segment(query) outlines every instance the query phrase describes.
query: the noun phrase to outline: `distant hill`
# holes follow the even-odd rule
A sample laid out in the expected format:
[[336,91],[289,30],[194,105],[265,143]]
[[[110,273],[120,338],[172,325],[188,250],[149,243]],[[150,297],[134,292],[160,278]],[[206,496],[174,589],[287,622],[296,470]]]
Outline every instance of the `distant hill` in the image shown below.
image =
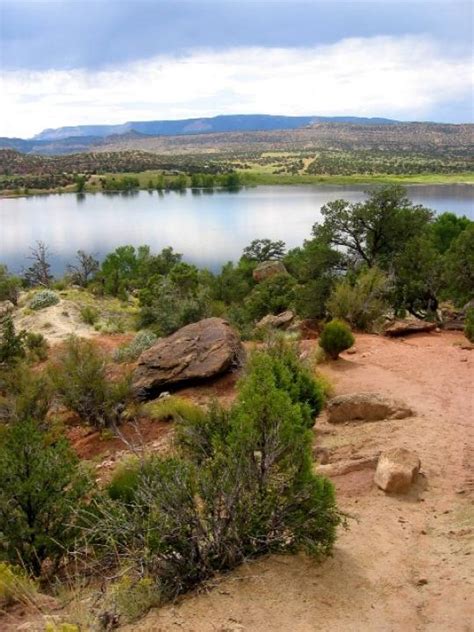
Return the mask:
[[261,131],[291,129],[295,129],[316,123],[328,122],[341,123],[374,124],[393,124],[398,121],[381,118],[366,118],[349,116],[341,117],[307,116],[244,115],[222,115],[210,118],[197,118],[178,120],[164,120],[129,122],[117,125],[84,125],[47,129],[36,135],[33,139],[38,141],[57,140],[74,137],[104,137],[132,132],[156,136],[171,136],[187,134],[195,134],[240,131]]

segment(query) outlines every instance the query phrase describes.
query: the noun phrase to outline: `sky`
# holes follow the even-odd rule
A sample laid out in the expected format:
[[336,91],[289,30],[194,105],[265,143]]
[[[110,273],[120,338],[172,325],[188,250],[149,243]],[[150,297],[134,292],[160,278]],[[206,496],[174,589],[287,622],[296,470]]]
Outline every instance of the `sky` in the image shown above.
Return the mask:
[[299,1],[221,0],[202,2],[198,0],[0,0],[0,136],[30,137],[46,128],[85,124],[115,124],[130,121],[187,118],[228,114],[343,115],[388,117],[403,120],[426,120],[457,123],[473,122],[473,3],[454,0]]

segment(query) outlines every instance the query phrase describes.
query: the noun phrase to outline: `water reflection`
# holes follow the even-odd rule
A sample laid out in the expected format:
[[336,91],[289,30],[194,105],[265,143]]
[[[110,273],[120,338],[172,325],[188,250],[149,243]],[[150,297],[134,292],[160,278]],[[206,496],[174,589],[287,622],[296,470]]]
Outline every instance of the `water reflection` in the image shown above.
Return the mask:
[[[252,239],[265,237],[284,240],[289,248],[299,245],[310,235],[312,225],[320,219],[320,207],[328,201],[343,197],[354,202],[364,200],[363,187],[305,186],[251,187],[237,192],[210,189],[192,190],[188,195],[184,192],[168,191],[113,192],[90,194],[73,194],[42,196],[0,200],[0,262],[5,263],[13,270],[19,270],[24,264],[30,246],[38,240],[45,240],[54,256],[54,272],[59,273],[79,249],[98,253],[100,257],[122,244],[149,244],[154,251],[170,245],[184,254],[186,260],[216,270],[225,262],[239,257],[243,249]],[[474,186],[464,185],[409,187],[409,195],[412,200],[439,211],[447,210],[474,218],[473,201]]]

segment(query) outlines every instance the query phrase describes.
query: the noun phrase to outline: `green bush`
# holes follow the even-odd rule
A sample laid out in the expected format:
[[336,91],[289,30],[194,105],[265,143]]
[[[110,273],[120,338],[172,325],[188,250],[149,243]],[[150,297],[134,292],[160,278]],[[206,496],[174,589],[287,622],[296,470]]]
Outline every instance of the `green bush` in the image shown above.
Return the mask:
[[254,287],[245,300],[245,306],[248,316],[251,320],[258,320],[268,314],[277,314],[293,306],[295,295],[296,282],[294,278],[287,274],[278,274],[263,281]]
[[128,376],[113,383],[107,378],[107,362],[104,355],[99,351],[92,341],[71,337],[67,342],[57,361],[50,369],[51,378],[56,390],[57,394],[65,406],[76,413],[85,422],[98,428],[103,428],[113,426],[119,423],[130,393],[130,384]]
[[114,482],[114,491],[98,499],[93,511],[84,516],[87,551],[95,550],[100,568],[125,562],[130,569],[154,578],[161,598],[168,598],[184,592],[217,572],[233,568],[244,560],[267,553],[303,550],[321,557],[331,552],[341,515],[336,508],[332,483],[314,474],[311,456],[311,437],[299,404],[293,403],[288,391],[278,386],[276,363],[281,362],[267,352],[259,352],[252,357],[247,373],[239,384],[237,400],[229,411],[223,411],[215,403],[203,418],[181,418],[175,457],[152,456],[137,469],[119,474]]
[[47,359],[49,346],[44,336],[40,333],[29,332],[26,334],[25,343],[26,348],[28,351],[28,359],[34,362],[37,361],[43,361]]
[[388,304],[385,299],[389,286],[388,277],[381,271],[374,267],[360,273],[353,284],[349,279],[344,279],[335,286],[327,302],[327,308],[333,318],[344,320],[354,327],[363,331],[371,331],[379,322],[388,308]]
[[464,333],[466,337],[470,342],[474,343],[474,309],[468,309],[465,318]]
[[13,276],[8,272],[8,268],[5,266],[0,264],[0,301],[10,300],[14,305],[17,305],[21,284],[21,280],[17,277]]
[[163,277],[141,293],[140,298],[141,308],[140,312],[139,325],[143,327],[152,327],[160,335],[168,335],[186,325],[200,320],[210,315],[209,304],[210,298],[206,288],[200,287],[196,289],[184,287],[167,277]]
[[57,293],[50,290],[42,290],[37,292],[30,301],[29,304],[30,309],[39,310],[59,303],[60,299]]
[[118,362],[129,362],[138,358],[142,352],[151,347],[157,341],[157,335],[150,331],[144,330],[137,333],[133,340],[127,345],[123,345],[116,350],[114,354],[114,360]]
[[99,318],[99,311],[92,306],[84,305],[86,306],[81,307],[80,311],[80,315],[83,322],[87,324],[92,326],[96,323]]
[[43,562],[49,560],[51,573],[56,570],[68,546],[72,543],[76,533],[74,526],[75,512],[88,490],[88,479],[79,468],[78,459],[63,437],[53,442],[48,434],[40,430],[36,422],[29,420],[24,420],[13,424],[7,429],[0,447],[0,533],[0,559],[22,566],[35,576],[41,575]]
[[324,391],[322,386],[299,360],[297,354],[296,346],[281,336],[277,336],[270,342],[268,351],[273,360],[273,365],[277,388],[283,389],[289,394],[293,403],[300,405],[302,415],[306,426],[310,428],[314,425],[315,418],[320,414],[324,404]]
[[0,365],[4,364],[7,365],[14,363],[25,356],[24,342],[26,335],[26,331],[21,331],[17,334],[11,317],[7,316],[1,324],[0,345]]
[[353,346],[354,342],[354,338],[348,325],[340,320],[334,319],[325,325],[321,333],[319,344],[326,353],[333,359],[337,359],[341,352]]
[[46,418],[52,402],[53,396],[52,388],[47,376],[44,372],[33,371],[25,362],[20,362],[0,375],[0,389],[5,391],[7,395],[4,399],[4,410],[8,422],[20,422],[29,419],[34,419],[41,424]]

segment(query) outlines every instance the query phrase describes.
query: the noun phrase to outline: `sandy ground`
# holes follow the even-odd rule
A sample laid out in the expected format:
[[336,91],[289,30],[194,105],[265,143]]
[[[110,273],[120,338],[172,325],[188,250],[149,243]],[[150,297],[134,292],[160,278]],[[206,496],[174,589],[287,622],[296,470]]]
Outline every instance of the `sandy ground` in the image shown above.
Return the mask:
[[87,338],[93,337],[99,335],[92,326],[88,325],[82,321],[79,307],[72,301],[61,299],[59,303],[25,315],[20,311],[14,312],[14,323],[17,330],[25,330],[43,334],[47,341],[51,343],[56,343],[64,340],[72,334],[82,337]]
[[203,589],[159,610],[153,610],[140,622],[125,629],[140,632],[168,632],[175,629],[184,632],[358,632],[473,631],[473,503],[474,475],[472,470],[474,403],[474,350],[462,349],[463,335],[447,332],[394,340],[368,335],[357,336],[357,352],[325,366],[323,370],[333,380],[337,394],[359,391],[377,391],[403,400],[416,411],[416,416],[404,420],[349,424],[332,427],[323,418],[317,422],[316,443],[329,449],[329,463],[374,456],[387,447],[402,446],[417,450],[422,462],[422,474],[409,496],[388,496],[374,487],[372,466],[334,478],[340,507],[351,516],[349,530],[341,531],[333,557],[320,564],[303,556],[272,556],[247,564]]

